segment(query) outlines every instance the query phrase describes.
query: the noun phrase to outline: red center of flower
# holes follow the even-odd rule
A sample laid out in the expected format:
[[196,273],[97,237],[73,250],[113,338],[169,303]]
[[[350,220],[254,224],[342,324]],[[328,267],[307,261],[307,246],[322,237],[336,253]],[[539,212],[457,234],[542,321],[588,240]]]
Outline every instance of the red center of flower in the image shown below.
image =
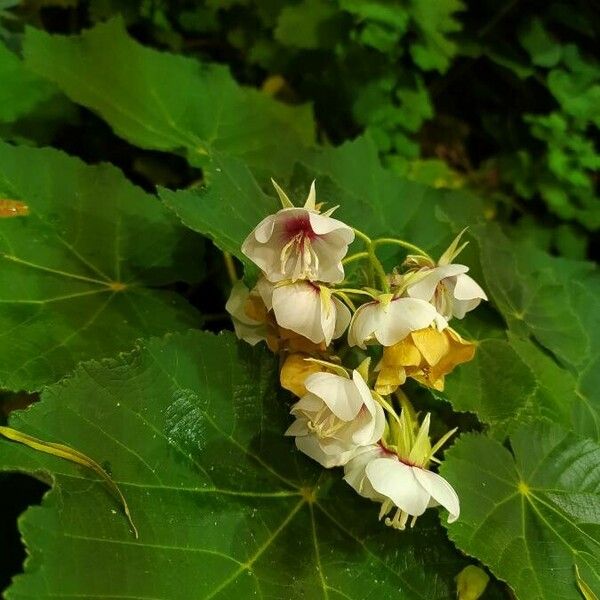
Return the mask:
[[287,239],[291,239],[299,235],[310,240],[316,239],[317,235],[313,230],[308,215],[303,215],[301,216],[293,217],[286,221],[285,226],[285,232]]

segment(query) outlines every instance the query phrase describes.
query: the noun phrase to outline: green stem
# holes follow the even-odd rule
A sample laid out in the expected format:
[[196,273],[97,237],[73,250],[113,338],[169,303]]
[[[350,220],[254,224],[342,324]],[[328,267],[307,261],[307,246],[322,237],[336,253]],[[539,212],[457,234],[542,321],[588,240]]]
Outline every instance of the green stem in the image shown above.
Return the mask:
[[352,294],[368,296],[372,299],[377,299],[374,295],[366,291],[353,288],[338,288],[332,290],[334,294]]
[[374,244],[369,244],[369,257],[370,261],[373,266],[378,277],[381,285],[385,293],[389,293],[389,284],[387,276],[383,267],[381,263],[377,257],[375,252],[375,248]]
[[392,238],[380,238],[373,241],[374,246],[386,244],[391,244],[400,246],[413,252],[420,255],[432,260],[428,253],[421,248],[415,245],[410,243],[403,240]]
[[237,274],[234,261],[232,255],[228,252],[223,252],[223,256],[229,278],[232,285],[234,285],[238,280]]
[[353,229],[353,230],[356,236],[364,241],[367,246],[371,244],[372,242],[371,238],[359,230],[354,228]]
[[369,257],[369,253],[365,251],[363,252],[359,252],[351,255],[342,260],[342,265],[346,265],[361,259],[367,258]]
[[350,298],[343,292],[337,291],[333,291],[345,302],[352,312],[356,312],[356,307]]
[[355,235],[361,239],[365,244],[367,248],[367,254],[371,268],[370,277],[371,281],[368,283],[373,286],[376,275],[383,289],[387,294],[389,291],[389,285],[385,271],[375,252],[375,244],[371,238],[359,230],[354,228],[353,229]]

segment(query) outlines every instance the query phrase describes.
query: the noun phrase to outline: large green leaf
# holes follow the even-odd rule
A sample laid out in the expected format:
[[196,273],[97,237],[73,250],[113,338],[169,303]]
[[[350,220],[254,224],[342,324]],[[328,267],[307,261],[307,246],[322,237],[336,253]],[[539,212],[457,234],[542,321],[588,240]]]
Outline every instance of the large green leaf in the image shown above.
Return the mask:
[[156,199],[128,182],[119,170],[107,165],[91,167],[56,150],[26,148],[0,144],[0,197],[21,201],[29,205],[29,216],[0,220],[0,387],[16,390],[35,390],[62,377],[81,360],[107,356],[131,348],[137,338],[191,327],[199,323],[199,315],[176,293],[150,289],[150,287],[198,277],[201,257],[199,244]]
[[508,582],[519,598],[530,600],[562,598],[577,600],[581,598],[576,582],[575,569],[577,565],[583,579],[596,594],[600,593],[600,447],[592,441],[579,438],[553,425],[540,423],[519,428],[511,437],[512,454],[500,444],[481,435],[465,435],[447,453],[442,473],[455,487],[461,499],[461,515],[459,520],[448,527],[450,536],[459,548],[487,564],[497,577]]
[[121,19],[114,19],[76,36],[59,36],[32,29],[27,30],[24,46],[26,64],[34,71],[51,80],[73,100],[96,111],[112,126],[116,133],[140,147],[168,151],[183,151],[193,165],[204,165],[207,157],[215,150],[242,157],[251,165],[278,172],[290,167],[299,150],[313,141],[314,129],[311,111],[308,107],[289,107],[277,102],[263,93],[238,86],[226,67],[210,64],[144,47],[128,36]]
[[465,564],[448,543],[434,513],[420,520],[416,529],[399,533],[377,522],[377,506],[360,498],[341,480],[341,470],[325,471],[306,459],[283,434],[289,420],[287,405],[277,395],[276,360],[265,351],[239,343],[232,336],[190,332],[144,343],[140,349],[116,359],[84,364],[69,378],[45,390],[41,402],[27,411],[14,413],[10,425],[37,437],[73,446],[107,467],[125,495],[141,536],[136,541],[117,505],[101,482],[71,464],[7,442],[0,442],[0,469],[24,471],[52,478],[53,488],[39,508],[30,509],[19,521],[30,555],[23,575],[17,576],[6,596],[8,600],[42,599],[56,597],[183,599],[234,598],[358,598],[447,599],[453,595],[453,578]]
[[590,391],[589,396],[584,394],[576,376],[569,370],[562,367],[549,355],[529,339],[521,338],[511,333],[502,332],[499,337],[475,336],[478,346],[474,360],[455,370],[446,380],[444,395],[451,403],[455,410],[474,412],[481,421],[489,425],[495,437],[500,439],[524,422],[544,417],[573,430],[580,435],[600,440],[600,408],[596,391]]

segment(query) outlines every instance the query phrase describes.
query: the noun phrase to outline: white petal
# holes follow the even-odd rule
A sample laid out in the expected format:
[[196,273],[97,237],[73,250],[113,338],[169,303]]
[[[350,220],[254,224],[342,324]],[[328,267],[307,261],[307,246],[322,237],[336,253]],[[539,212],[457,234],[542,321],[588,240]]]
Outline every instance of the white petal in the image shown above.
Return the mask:
[[307,419],[296,419],[287,429],[284,434],[286,436],[303,436],[308,435],[309,431],[307,427]]
[[411,468],[417,480],[420,484],[434,500],[447,509],[449,513],[448,522],[451,523],[457,520],[460,514],[460,502],[458,496],[453,488],[444,478],[437,474],[427,470],[416,467]]
[[359,307],[352,319],[348,336],[348,342],[350,346],[358,346],[363,349],[366,349],[365,341],[372,336],[375,331],[380,328],[381,324],[385,317],[381,304],[378,302],[369,302]]
[[488,300],[487,296],[481,287],[469,276],[465,274],[461,274],[456,277],[456,284],[454,290],[454,297],[458,300],[466,300],[479,299]]
[[309,213],[310,225],[315,233],[320,236],[324,236],[336,230],[341,237],[341,240],[346,246],[354,240],[355,235],[352,229],[346,224],[339,220],[312,212]]
[[332,455],[324,452],[317,438],[311,435],[306,436],[296,437],[295,442],[298,449],[317,462],[326,468],[330,468],[344,464],[349,458],[347,454],[337,455]]
[[269,281],[262,275],[258,280],[254,289],[258,292],[268,311],[272,309],[272,297],[274,288],[273,284]]
[[336,339],[343,335],[349,324],[351,319],[351,313],[347,306],[341,301],[337,298],[333,296],[332,300],[335,306],[336,312],[336,316],[335,329],[333,334],[333,338]]
[[299,282],[276,287],[273,291],[272,300],[273,309],[277,323],[282,327],[298,333],[315,343],[324,341],[324,334],[321,319],[321,300],[318,288],[306,282]]
[[344,377],[330,373],[314,373],[305,379],[304,385],[308,391],[321,399],[337,417],[345,421],[350,421],[354,419],[363,405],[363,400],[360,393],[353,381]]
[[292,414],[296,414],[301,412],[308,413],[316,412],[322,409],[324,404],[321,398],[311,393],[307,393],[295,403],[291,406],[290,413]]
[[423,300],[412,298],[399,298],[391,302],[388,309],[385,321],[378,329],[375,334],[379,342],[385,346],[391,346],[403,340],[407,335],[413,331],[427,327],[436,319],[437,312],[433,306],[427,302]]
[[382,456],[383,452],[382,448],[378,445],[373,445],[358,449],[350,461],[344,466],[344,480],[361,495],[365,495],[366,488],[370,490],[372,487],[370,484],[366,487],[364,483],[366,476],[365,470],[367,465],[373,460]]
[[407,289],[407,295],[413,298],[421,299],[426,301],[430,301],[434,295],[437,286],[439,282],[448,277],[454,276],[468,271],[468,267],[461,265],[451,265],[438,266],[430,270],[429,274],[426,275],[416,283]]
[[390,499],[397,507],[414,516],[419,516],[426,510],[430,496],[416,479],[411,468],[393,457],[388,458],[378,458],[369,463],[366,468],[366,474],[375,491]]
[[259,325],[260,323],[247,315],[245,311],[245,305],[250,292],[242,281],[238,281],[233,286],[228,300],[225,306],[226,310],[229,314],[240,322],[247,325]]

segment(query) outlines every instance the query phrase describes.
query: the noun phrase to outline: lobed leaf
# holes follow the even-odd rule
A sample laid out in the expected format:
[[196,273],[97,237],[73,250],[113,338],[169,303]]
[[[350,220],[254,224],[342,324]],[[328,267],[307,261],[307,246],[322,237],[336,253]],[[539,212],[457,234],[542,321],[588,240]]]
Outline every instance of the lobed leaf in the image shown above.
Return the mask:
[[276,172],[284,172],[292,163],[299,150],[314,141],[314,126],[309,107],[291,107],[281,104],[264,94],[238,85],[224,66],[200,63],[192,59],[155,50],[143,46],[128,36],[121,18],[115,18],[91,29],[78,36],[59,36],[32,29],[27,30],[24,45],[25,60],[29,68],[52,81],[71,99],[99,113],[113,128],[118,135],[143,148],[167,151],[183,151],[192,165],[203,165],[214,151],[225,152],[242,158],[253,166]]
[[52,598],[56,595],[95,597],[194,598],[349,598],[353,600],[386,596],[405,599],[446,599],[454,592],[453,578],[466,564],[444,539],[443,532],[431,517],[420,520],[418,528],[399,534],[377,522],[377,506],[358,497],[341,479],[341,471],[325,471],[301,455],[283,434],[289,420],[285,404],[276,397],[276,362],[268,352],[237,343],[233,336],[191,332],[145,342],[133,353],[99,363],[86,363],[70,378],[45,390],[40,404],[11,416],[11,426],[32,435],[76,448],[104,466],[125,495],[140,536],[136,540],[113,499],[101,482],[73,465],[0,440],[0,470],[17,470],[52,478],[53,488],[40,507],[29,509],[19,522],[30,554],[23,575],[17,576],[6,594],[7,600]]
[[16,147],[0,143],[0,197],[21,201],[30,208],[27,216],[0,220],[0,329],[3,342],[0,347],[0,386],[7,389],[32,391],[58,380],[83,360],[108,356],[131,348],[136,338],[184,329],[200,324],[200,315],[176,293],[152,288],[182,280],[197,280],[201,271],[201,247],[157,200],[128,182],[119,170],[109,165],[89,166],[56,150]]
[[441,472],[455,487],[461,499],[461,518],[448,527],[450,537],[461,550],[480,559],[491,568],[494,574],[512,587],[517,597],[531,599],[581,599],[576,576],[576,568],[580,570],[587,585],[597,594],[600,589],[600,446],[589,440],[582,439],[544,422],[521,427],[510,436],[513,454],[497,442],[480,435],[464,435],[447,453]]

